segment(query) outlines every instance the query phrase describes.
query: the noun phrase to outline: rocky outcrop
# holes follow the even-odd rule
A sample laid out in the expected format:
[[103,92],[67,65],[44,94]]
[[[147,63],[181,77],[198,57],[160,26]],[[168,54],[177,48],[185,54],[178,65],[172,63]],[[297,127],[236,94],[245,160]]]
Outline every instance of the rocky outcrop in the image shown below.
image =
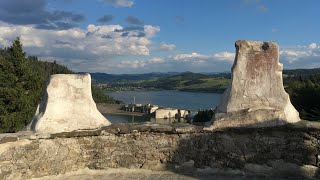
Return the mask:
[[277,44],[273,42],[264,42],[239,40],[235,43],[236,49],[236,55],[232,70],[232,80],[231,85],[224,93],[221,102],[217,108],[214,121],[212,128],[234,127],[249,126],[260,127],[281,125],[288,123],[294,123],[300,120],[298,113],[291,103],[289,96],[285,91],[283,86],[282,73],[283,68],[279,61],[279,48]]
[[288,125],[279,127],[265,128],[247,128],[212,131],[204,131],[201,127],[188,125],[165,125],[147,124],[141,125],[115,124],[95,130],[79,131],[58,133],[49,135],[45,134],[33,134],[29,132],[22,132],[15,134],[0,134],[0,179],[23,179],[61,174],[86,168],[95,170],[99,169],[122,168],[172,171],[179,174],[188,174],[207,173],[212,174],[253,175],[284,177],[306,177],[319,178],[320,130],[319,124],[306,123],[304,124]]
[[111,123],[97,110],[95,102],[93,100],[91,92],[91,78],[90,74],[58,74],[51,76],[50,81],[47,87],[45,95],[42,101],[39,105],[34,118],[28,128],[39,133],[53,133],[83,129],[92,129],[97,128],[100,126],[105,126]]

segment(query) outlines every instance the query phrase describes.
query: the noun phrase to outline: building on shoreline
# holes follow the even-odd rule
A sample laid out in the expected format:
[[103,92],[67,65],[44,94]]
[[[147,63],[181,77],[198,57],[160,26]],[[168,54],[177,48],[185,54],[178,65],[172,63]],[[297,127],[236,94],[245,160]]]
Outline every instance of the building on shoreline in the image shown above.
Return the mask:
[[191,117],[191,111],[189,110],[180,109],[172,108],[163,108],[156,105],[152,105],[149,103],[145,105],[140,104],[136,104],[132,103],[124,106],[123,109],[128,112],[137,112],[147,114],[156,118],[157,119],[187,119]]
[[187,119],[190,113],[190,111],[178,109],[170,108],[160,108],[162,109],[157,109],[155,112],[155,118],[158,119],[166,119],[170,118],[181,119],[179,118]]
[[147,114],[151,114],[155,112],[158,108],[159,110],[159,106],[156,105],[152,105],[149,103],[145,105],[139,104],[131,104],[125,105],[123,109],[126,111],[131,112],[138,112]]

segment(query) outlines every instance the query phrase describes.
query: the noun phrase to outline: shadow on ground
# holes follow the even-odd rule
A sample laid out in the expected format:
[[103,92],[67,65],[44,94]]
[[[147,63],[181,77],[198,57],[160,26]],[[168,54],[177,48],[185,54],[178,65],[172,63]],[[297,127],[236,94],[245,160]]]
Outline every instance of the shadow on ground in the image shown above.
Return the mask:
[[[259,128],[233,128],[217,130],[213,132],[207,132],[184,135],[181,135],[177,148],[172,155],[167,163],[167,168],[176,173],[187,174],[193,177],[197,177],[200,179],[207,179],[203,174],[221,174],[229,176],[228,179],[236,179],[250,175],[263,177],[267,177],[271,176],[281,178],[320,178],[319,166],[320,134],[319,123],[314,123],[303,121],[292,125],[286,125],[277,127]],[[260,126],[258,123],[253,126]]]

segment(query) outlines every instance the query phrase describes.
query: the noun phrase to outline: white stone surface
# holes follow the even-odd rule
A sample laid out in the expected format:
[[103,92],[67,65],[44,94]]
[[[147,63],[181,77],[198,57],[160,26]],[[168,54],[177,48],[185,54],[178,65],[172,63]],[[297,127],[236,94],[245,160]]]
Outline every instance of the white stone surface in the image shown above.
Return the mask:
[[155,111],[158,109],[160,108],[157,106],[153,106],[152,108],[151,106],[150,113],[156,112]]
[[180,113],[182,118],[186,118],[189,114],[190,113],[186,110],[180,110]]
[[229,127],[250,126],[250,125],[262,127],[279,125],[287,123],[294,123],[300,121],[299,114],[293,106],[290,101],[289,95],[285,91],[283,85],[282,73],[283,67],[279,62],[279,48],[277,44],[273,42],[265,42],[240,40],[235,43],[236,49],[236,55],[232,70],[232,78],[231,85],[223,94],[221,102],[216,110],[215,119],[213,127]]
[[28,127],[35,132],[48,133],[53,133],[71,131],[81,129],[93,129],[102,126],[110,125],[110,122],[97,110],[96,105],[92,97],[91,88],[91,78],[90,74],[57,74],[51,76],[45,95],[42,101],[39,105],[33,120]]
[[168,118],[174,118],[177,113],[178,113],[178,109],[164,108],[166,109],[157,109],[155,112],[155,118],[157,119],[161,118],[159,119]]

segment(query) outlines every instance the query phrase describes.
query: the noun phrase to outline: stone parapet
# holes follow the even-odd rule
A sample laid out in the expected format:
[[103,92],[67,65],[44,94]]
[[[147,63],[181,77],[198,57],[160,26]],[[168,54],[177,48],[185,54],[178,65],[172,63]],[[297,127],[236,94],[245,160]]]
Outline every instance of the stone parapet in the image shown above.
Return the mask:
[[254,175],[284,177],[300,177],[319,178],[320,130],[320,124],[302,121],[296,124],[265,128],[234,128],[206,131],[203,127],[185,124],[179,125],[133,124],[117,124],[93,130],[86,130],[48,134],[35,134],[29,131],[12,134],[0,134],[0,179],[24,179],[61,174],[86,168],[93,169],[124,168],[134,169],[163,170],[181,174],[205,173],[218,174],[223,173],[230,174],[234,173],[240,176],[245,175]]

